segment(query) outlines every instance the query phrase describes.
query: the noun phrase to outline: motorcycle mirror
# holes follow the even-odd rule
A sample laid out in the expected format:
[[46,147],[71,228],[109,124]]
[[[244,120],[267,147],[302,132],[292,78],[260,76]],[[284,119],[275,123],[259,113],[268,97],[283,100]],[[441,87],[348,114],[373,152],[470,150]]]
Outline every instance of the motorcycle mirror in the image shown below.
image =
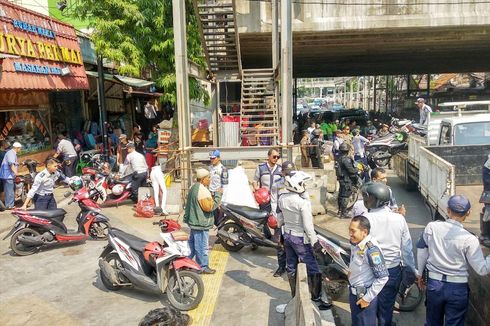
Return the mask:
[[69,191],[68,191],[64,193],[64,197],[67,198],[71,196],[73,194]]

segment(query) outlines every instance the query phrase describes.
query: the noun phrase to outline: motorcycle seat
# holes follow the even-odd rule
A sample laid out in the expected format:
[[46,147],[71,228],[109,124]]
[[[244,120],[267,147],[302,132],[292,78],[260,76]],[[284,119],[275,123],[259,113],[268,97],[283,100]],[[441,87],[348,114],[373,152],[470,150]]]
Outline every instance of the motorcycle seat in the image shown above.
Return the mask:
[[245,206],[242,206],[230,204],[224,204],[225,207],[231,211],[250,219],[256,221],[263,220],[270,214],[266,211],[265,211],[258,209]]
[[129,179],[121,179],[123,180],[118,180],[113,183],[116,184],[123,184],[125,185],[131,183],[131,180]]
[[39,217],[50,218],[54,218],[58,217],[63,216],[67,213],[66,212],[64,209],[55,209],[51,210],[27,210],[28,213],[35,216]]
[[143,252],[144,248],[149,242],[143,239],[137,237],[133,235],[127,233],[121,230],[116,228],[112,228],[111,233],[122,240],[126,243],[133,249],[140,252]]

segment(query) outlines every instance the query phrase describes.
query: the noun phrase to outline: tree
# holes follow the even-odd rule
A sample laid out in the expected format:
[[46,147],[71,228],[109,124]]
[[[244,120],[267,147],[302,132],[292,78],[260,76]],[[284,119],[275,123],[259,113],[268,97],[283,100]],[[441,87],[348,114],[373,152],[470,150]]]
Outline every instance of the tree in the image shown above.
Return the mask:
[[[176,87],[173,24],[172,17],[172,1],[168,0],[81,0],[74,3],[71,11],[76,18],[88,20],[93,31],[91,36],[98,54],[116,63],[121,74],[137,77],[143,76],[151,79],[155,82],[156,86],[164,89],[163,101],[169,101],[174,104],[176,103]],[[197,18],[193,11],[192,0],[186,0],[187,45],[189,59],[205,68],[205,64],[197,22]],[[196,78],[189,78],[189,90],[190,98],[194,100],[209,103],[209,95]]]

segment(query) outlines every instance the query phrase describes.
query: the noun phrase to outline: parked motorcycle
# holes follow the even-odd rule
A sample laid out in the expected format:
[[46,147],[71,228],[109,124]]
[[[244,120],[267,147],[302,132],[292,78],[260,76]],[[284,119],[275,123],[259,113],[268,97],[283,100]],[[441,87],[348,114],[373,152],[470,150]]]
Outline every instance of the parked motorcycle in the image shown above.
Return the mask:
[[[325,230],[317,228],[317,235],[319,242],[323,248],[323,255],[317,255],[317,260],[323,273],[326,277],[325,287],[327,292],[334,300],[339,297],[345,287],[348,286],[348,278],[351,249],[351,245],[334,234]],[[402,284],[398,292],[394,308],[399,311],[411,311],[415,310],[422,300],[423,296],[423,290],[414,282],[411,286],[407,287]]]
[[117,205],[127,200],[131,195],[131,176],[127,176],[119,179],[116,174],[112,173],[107,174],[101,171],[99,168],[88,167],[83,169],[82,179],[85,187],[96,189],[98,192],[98,196],[96,197],[96,201],[100,200],[106,206]]
[[234,252],[241,250],[245,246],[259,246],[277,248],[278,244],[271,240],[271,233],[269,226],[274,227],[275,217],[266,210],[259,209],[223,203],[221,207],[225,215],[218,227],[218,232],[217,236],[225,249]]
[[31,159],[27,159],[20,165],[27,167],[29,173],[25,175],[17,175],[14,182],[15,184],[15,201],[25,202],[27,194],[31,187],[37,174],[37,167],[39,163],[36,161]]
[[171,305],[180,310],[190,310],[196,308],[202,300],[204,292],[204,284],[199,274],[200,266],[194,261],[187,257],[190,253],[187,233],[180,231],[181,227],[176,221],[162,219],[152,224],[160,226],[163,243],[146,241],[116,228],[109,228],[108,244],[100,255],[99,264],[101,281],[106,288],[112,291],[116,291],[124,287],[134,286],[149,291],[160,293],[166,293]]
[[380,137],[372,141],[366,145],[366,154],[369,164],[371,168],[381,167],[385,167],[389,165],[392,156],[401,151],[407,148],[407,142],[406,144],[407,134],[403,133],[390,134],[386,135],[387,136]]
[[[110,226],[108,217],[100,213],[100,208],[93,200],[96,190],[89,190],[83,188],[74,193],[70,203],[77,202],[81,210],[76,219],[79,228],[76,231],[68,230],[63,221],[67,212],[63,209],[45,210],[26,210],[16,209],[11,213],[18,218],[18,219],[11,231],[4,238],[4,240],[11,236],[10,247],[15,254],[22,256],[33,254],[40,250],[42,247],[57,243],[68,243],[85,241],[88,238],[95,240],[101,240],[107,238],[107,231]],[[67,192],[66,197],[72,194]]]

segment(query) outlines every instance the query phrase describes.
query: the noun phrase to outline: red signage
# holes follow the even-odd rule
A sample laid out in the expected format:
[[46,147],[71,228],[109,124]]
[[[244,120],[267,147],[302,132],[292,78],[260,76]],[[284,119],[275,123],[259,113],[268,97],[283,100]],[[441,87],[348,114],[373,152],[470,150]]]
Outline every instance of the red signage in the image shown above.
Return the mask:
[[66,90],[89,89],[88,82],[84,67],[77,36],[72,26],[54,19],[15,5],[5,0],[0,0],[0,89],[23,90]]

